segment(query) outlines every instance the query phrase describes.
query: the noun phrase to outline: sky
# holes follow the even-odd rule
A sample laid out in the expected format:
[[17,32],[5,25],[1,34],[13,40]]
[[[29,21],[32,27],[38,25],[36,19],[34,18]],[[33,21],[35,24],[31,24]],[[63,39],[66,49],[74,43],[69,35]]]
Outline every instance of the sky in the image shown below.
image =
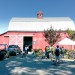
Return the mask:
[[38,11],[42,11],[44,13],[44,17],[70,17],[75,23],[75,0],[0,0],[0,34],[1,34],[7,31],[9,23],[9,21],[10,21],[12,17],[31,18],[33,17],[36,18],[36,15]]

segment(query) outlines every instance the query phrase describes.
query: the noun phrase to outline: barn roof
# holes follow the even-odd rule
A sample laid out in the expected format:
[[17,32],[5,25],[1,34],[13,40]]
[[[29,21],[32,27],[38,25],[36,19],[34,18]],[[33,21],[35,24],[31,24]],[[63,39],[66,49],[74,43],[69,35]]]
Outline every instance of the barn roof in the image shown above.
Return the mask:
[[70,29],[75,31],[75,27],[74,23],[71,18],[67,17],[53,17],[51,18],[47,17],[49,18],[44,18],[40,19],[36,18],[12,18],[9,23],[8,31],[42,31],[48,29],[52,26],[55,30],[57,30],[61,29],[63,31],[69,28]]

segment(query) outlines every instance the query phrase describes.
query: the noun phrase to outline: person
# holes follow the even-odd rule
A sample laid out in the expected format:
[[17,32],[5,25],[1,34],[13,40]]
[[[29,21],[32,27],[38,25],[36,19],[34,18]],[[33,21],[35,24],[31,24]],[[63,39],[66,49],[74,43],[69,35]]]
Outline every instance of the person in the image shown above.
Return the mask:
[[52,54],[52,48],[53,47],[49,46],[49,50]]
[[51,46],[49,46],[49,57],[52,61],[53,55],[53,47]]
[[49,57],[49,46],[46,46],[45,49],[45,55],[48,59]]
[[58,44],[55,50],[55,51],[56,63],[59,63],[60,61],[60,49]]
[[59,49],[61,49],[61,57],[64,58],[64,51],[65,51],[63,46]]
[[28,49],[30,48],[26,45],[24,50],[27,55],[28,53]]

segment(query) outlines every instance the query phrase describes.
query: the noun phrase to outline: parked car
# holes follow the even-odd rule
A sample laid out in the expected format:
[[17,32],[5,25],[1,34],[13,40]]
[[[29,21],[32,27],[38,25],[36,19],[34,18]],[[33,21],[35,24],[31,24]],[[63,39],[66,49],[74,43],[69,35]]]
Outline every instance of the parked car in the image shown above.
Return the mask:
[[21,54],[21,50],[19,46],[17,45],[9,45],[8,47],[8,51],[11,52],[15,52],[17,54]]

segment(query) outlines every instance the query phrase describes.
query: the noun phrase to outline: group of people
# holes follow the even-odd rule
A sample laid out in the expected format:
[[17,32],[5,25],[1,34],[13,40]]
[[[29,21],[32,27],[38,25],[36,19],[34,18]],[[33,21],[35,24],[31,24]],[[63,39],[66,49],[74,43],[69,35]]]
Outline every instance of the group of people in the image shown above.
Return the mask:
[[58,44],[54,50],[53,52],[53,48],[49,46],[46,46],[45,51],[45,55],[47,58],[51,58],[51,61],[52,59],[55,54],[56,62],[60,62],[60,56],[64,58],[64,48],[63,47],[59,47],[59,45]]
[[[62,47],[60,48],[58,44],[54,50],[53,52],[53,47],[49,46],[46,46],[45,49],[45,55],[47,58],[51,58],[51,61],[54,55],[56,59],[56,62],[60,62],[60,54],[62,58],[63,56],[64,58],[64,48]],[[24,52],[27,56],[29,47],[27,44],[24,49]]]

